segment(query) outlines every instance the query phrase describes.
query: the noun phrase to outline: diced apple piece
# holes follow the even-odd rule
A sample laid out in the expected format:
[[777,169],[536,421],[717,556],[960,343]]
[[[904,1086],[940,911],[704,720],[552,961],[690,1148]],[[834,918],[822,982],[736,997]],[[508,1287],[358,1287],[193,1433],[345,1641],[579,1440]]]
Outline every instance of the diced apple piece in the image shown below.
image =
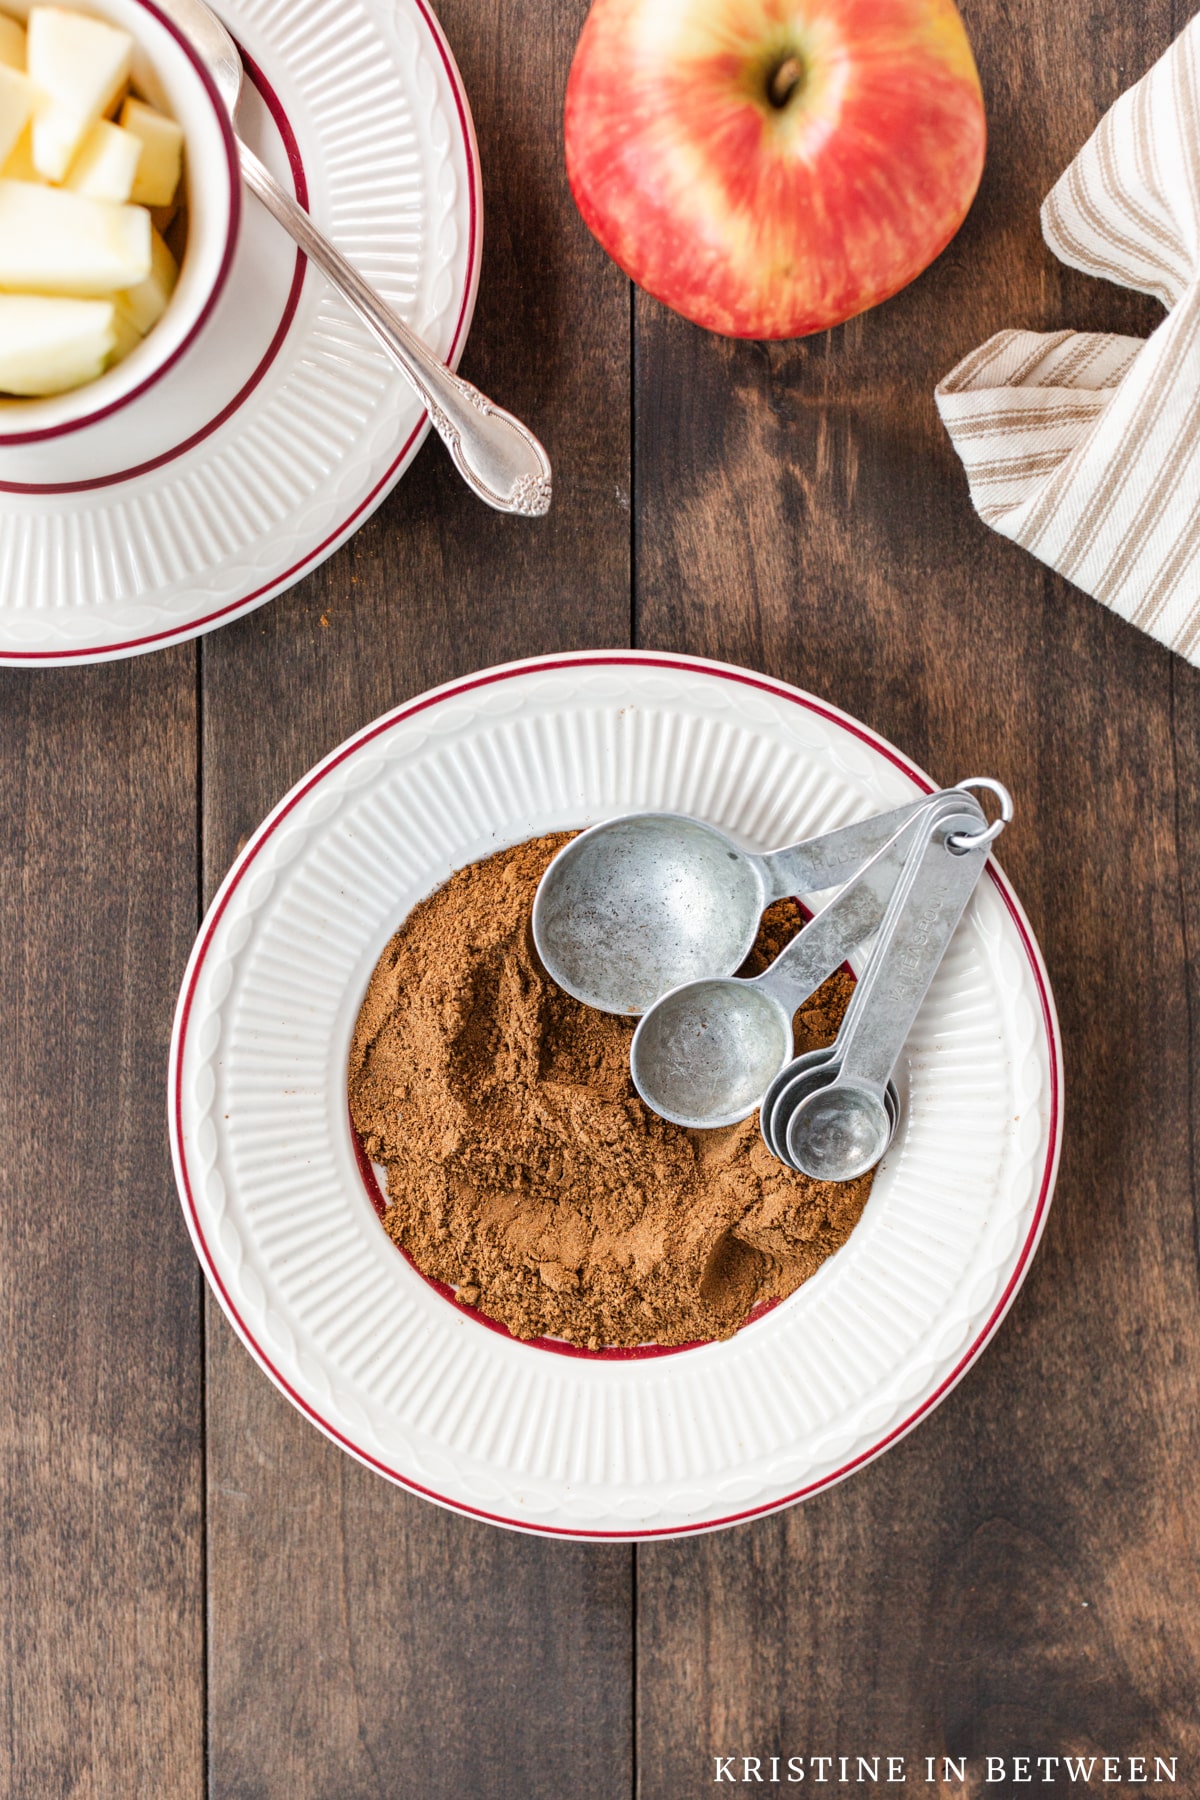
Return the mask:
[[6,160],[32,117],[38,98],[38,88],[28,76],[6,65],[0,64],[0,164]]
[[23,396],[38,396],[66,391],[99,376],[116,342],[112,302],[0,294],[0,392]]
[[142,147],[140,140],[131,133],[102,118],[90,126],[70,167],[64,184],[68,189],[92,198],[117,202],[129,201],[133,191]]
[[128,34],[90,16],[54,7],[33,7],[29,13],[27,39],[27,71],[45,96],[34,119],[34,163],[48,181],[61,182],[89,127],[107,111],[129,81],[133,42]]
[[26,35],[22,26],[6,13],[0,13],[0,64],[21,71],[26,70]]
[[28,182],[41,181],[32,160],[32,129],[28,124],[20,135],[5,161],[0,166],[0,178]]
[[108,359],[109,367],[123,361],[128,354],[142,342],[142,335],[126,315],[122,313],[119,303],[114,302],[113,317],[114,345]]
[[151,273],[151,220],[146,209],[97,200],[62,189],[0,179],[0,291],[96,298],[138,286]]
[[156,230],[151,232],[151,270],[149,276],[140,284],[114,296],[118,312],[131,323],[141,335],[145,335],[160,319],[172,295],[178,276],[178,267],[170,250]]
[[133,98],[128,98],[121,111],[119,124],[141,140],[142,151],[131,197],[135,203],[153,207],[169,205],[174,199],[181,176],[183,145],[183,130],[174,120]]

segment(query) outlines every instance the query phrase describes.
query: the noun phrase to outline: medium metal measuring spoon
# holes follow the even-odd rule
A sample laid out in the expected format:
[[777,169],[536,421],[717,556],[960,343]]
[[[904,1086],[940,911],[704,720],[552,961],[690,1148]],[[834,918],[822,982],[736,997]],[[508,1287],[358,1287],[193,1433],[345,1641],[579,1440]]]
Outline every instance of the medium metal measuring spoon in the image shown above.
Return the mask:
[[929,833],[943,819],[955,821],[955,829],[975,832],[987,827],[982,810],[970,796],[952,789],[927,798],[847,887],[810,921],[765,972],[753,978],[709,977],[685,983],[660,997],[642,1017],[630,1046],[631,1074],[640,1097],[660,1116],[684,1126],[713,1128],[738,1122],[752,1112],[794,1051],[792,1021],[797,1008],[841,965],[849,951],[877,932],[886,916],[914,836]]
[[785,1163],[817,1180],[848,1181],[865,1173],[883,1157],[897,1127],[898,1105],[891,1076],[918,1011],[985,866],[992,841],[1012,814],[1011,800],[999,784],[986,783],[1002,795],[1002,819],[982,831],[972,831],[968,816],[930,815],[909,833],[909,852],[869,962],[858,983],[834,1045],[792,1060],[777,1076],[763,1097],[759,1123],[768,1148]]
[[563,847],[544,872],[535,897],[532,921],[534,941],[544,967],[556,983],[575,998],[598,1010],[629,1015],[643,1013],[665,992],[698,977],[733,974],[753,946],[763,911],[773,900],[843,884],[928,803],[928,796],[892,810],[771,852],[758,854],[743,849],[718,828],[681,813],[655,812],[625,815],[589,828]]

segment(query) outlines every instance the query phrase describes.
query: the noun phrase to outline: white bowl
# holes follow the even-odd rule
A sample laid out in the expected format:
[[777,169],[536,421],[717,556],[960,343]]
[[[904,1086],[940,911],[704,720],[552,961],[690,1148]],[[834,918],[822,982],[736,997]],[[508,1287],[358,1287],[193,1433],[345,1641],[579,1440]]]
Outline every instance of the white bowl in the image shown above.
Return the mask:
[[1052,1191],[1061,1127],[1061,1062],[1050,988],[1026,920],[999,868],[990,863],[908,1040],[900,1070],[902,1123],[850,1240],[787,1300],[728,1340],[669,1353],[566,1353],[504,1336],[426,1282],[386,1237],[358,1159],[345,1096],[349,1042],[376,958],[408,912],[457,867],[524,838],[637,809],[693,812],[759,851],[906,801],[933,785],[905,757],[857,722],[787,684],[696,658],[622,650],[542,657],[473,675],[410,701],[336,749],[281,802],[244,848],[211,907],[184,979],[171,1052],[170,1111],[176,1173],[187,1223],[214,1291],[250,1351],[293,1402],[337,1443],[388,1478],[458,1511],[521,1530],[598,1539],[666,1536],[715,1529],[791,1504],[862,1467],[923,1419],[978,1357],[1011,1303],[1037,1244]]
[[[65,0],[73,9],[92,14],[128,31],[134,40],[133,85],[152,103],[175,118],[184,131],[187,244],[177,286],[164,315],[128,357],[94,381],[63,394],[41,399],[0,399],[0,446],[37,442],[81,430],[127,404],[163,376],[191,346],[210,315],[232,265],[241,213],[241,186],[236,145],[230,122],[209,74],[182,33],[151,0]],[[28,13],[27,0],[0,0],[5,12]]]

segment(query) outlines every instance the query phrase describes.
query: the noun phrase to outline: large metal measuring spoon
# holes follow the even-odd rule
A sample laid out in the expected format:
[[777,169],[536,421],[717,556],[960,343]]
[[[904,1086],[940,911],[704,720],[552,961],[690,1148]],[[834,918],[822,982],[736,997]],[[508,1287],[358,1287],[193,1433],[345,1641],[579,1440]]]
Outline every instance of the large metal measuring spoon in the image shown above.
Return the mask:
[[631,1043],[631,1073],[640,1096],[660,1116],[686,1126],[710,1128],[735,1123],[751,1113],[794,1052],[792,1021],[797,1009],[844,960],[847,953],[880,929],[915,836],[926,836],[948,820],[954,830],[976,835],[987,827],[981,808],[968,794],[951,790],[926,798],[852,881],[809,923],[762,974],[750,979],[711,976],[684,984],[663,995],[643,1016]]
[[764,855],[743,850],[717,828],[687,815],[665,812],[626,815],[591,827],[564,846],[545,871],[535,897],[532,924],[536,949],[551,978],[573,997],[598,1010],[629,1015],[642,1013],[667,991],[700,976],[731,974],[746,957],[757,935],[762,912],[773,900],[843,884],[927,804],[927,798]]
[[951,816],[930,817],[910,833],[910,849],[866,970],[859,980],[834,1045],[792,1060],[777,1076],[763,1097],[759,1119],[765,1143],[781,1160],[817,1180],[846,1181],[862,1175],[882,1158],[895,1132],[898,1110],[891,1076],[915,1017],[985,866],[992,840],[1011,813],[1011,802],[1002,788],[1002,819],[981,833]]

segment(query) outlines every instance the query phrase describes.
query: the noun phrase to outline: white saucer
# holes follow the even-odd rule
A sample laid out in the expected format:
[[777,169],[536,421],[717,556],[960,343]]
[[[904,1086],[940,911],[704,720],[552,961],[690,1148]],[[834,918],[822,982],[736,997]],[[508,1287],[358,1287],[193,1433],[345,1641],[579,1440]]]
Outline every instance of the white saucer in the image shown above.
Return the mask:
[[[216,312],[192,352],[143,398],[70,439],[0,450],[0,664],[26,666],[107,660],[147,651],[203,633],[265,602],[315,567],[355,530],[401,478],[429,427],[420,404],[362,327],[257,203],[247,197],[236,264]],[[342,0],[335,23],[321,0],[228,0],[219,10],[246,53],[248,77],[240,123],[249,142],[308,205],[338,245],[443,358],[456,365],[470,324],[482,251],[478,154],[462,81],[426,0]]]
[[708,819],[759,850],[899,804],[933,785],[900,753],[847,716],[787,685],[699,659],[620,651],[540,658],[472,676],[402,705],[333,752],[278,805],[242,852],[210,908],[184,979],[172,1045],[170,1107],[176,1174],[187,1223],[213,1289],[250,1351],[293,1402],[336,1442],[387,1477],[455,1509],[527,1531],[594,1538],[638,1538],[714,1529],[793,1503],[867,1463],[923,1418],[978,1357],[1018,1290],[1047,1216],[1061,1128],[1061,1060],[1052,999],[1038,950],[1008,881],[990,864],[905,1045],[902,1124],[849,1242],[793,1295],[728,1340],[665,1354],[560,1352],[500,1334],[427,1283],[385,1236],[358,1160],[345,1097],[349,1043],[369,975],[387,940],[415,904],[459,866],[527,837],[639,809],[682,810]]

